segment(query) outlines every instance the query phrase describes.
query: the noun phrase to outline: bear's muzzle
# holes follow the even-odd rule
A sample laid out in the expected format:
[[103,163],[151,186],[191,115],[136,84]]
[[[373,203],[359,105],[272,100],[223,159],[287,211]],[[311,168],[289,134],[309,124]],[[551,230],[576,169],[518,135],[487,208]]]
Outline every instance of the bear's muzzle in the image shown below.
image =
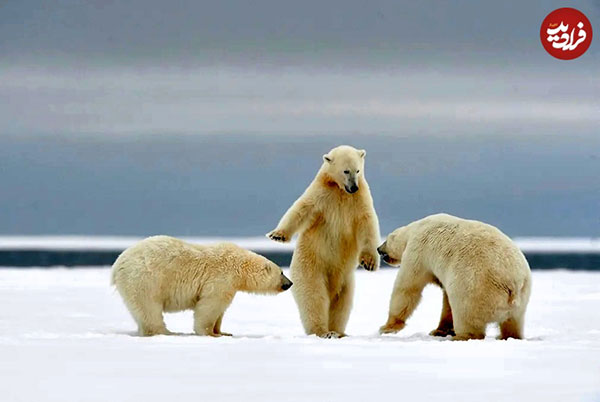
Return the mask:
[[352,194],[357,192],[359,188],[358,187],[356,184],[352,184],[349,186],[345,186],[345,190],[349,193]]
[[284,275],[283,274],[283,279],[281,287],[282,291],[285,291],[289,289],[293,284],[294,283],[290,280]]

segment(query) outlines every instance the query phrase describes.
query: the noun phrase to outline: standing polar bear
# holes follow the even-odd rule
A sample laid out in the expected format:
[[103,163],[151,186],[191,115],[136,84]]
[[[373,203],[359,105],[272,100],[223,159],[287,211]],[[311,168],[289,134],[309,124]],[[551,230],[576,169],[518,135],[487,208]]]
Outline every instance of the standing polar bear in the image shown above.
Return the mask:
[[273,240],[287,243],[297,231],[299,235],[291,264],[291,277],[295,284],[292,292],[299,309],[301,319],[306,333],[326,338],[335,338],[343,336],[352,306],[354,283],[354,271],[358,264],[371,271],[379,267],[379,258],[376,248],[379,242],[379,226],[372,199],[364,174],[364,163],[366,152],[349,146],[338,146],[323,156],[323,163],[315,178],[303,194],[284,215],[276,228],[266,235]]
[[484,339],[487,323],[500,323],[501,339],[513,338],[522,339],[523,333],[524,317],[530,294],[531,282],[530,268],[523,254],[509,238],[495,227],[478,221],[463,219],[445,214],[435,214],[395,230],[378,249],[384,261],[395,266],[402,264],[395,282],[390,304],[388,322],[380,329],[380,333],[392,333],[403,329],[407,320],[419,303],[423,288],[429,283],[437,284],[443,288],[443,308],[438,328],[430,333],[434,336],[454,335],[453,340]]
[[208,246],[190,244],[178,239],[166,236],[156,236],[148,238],[125,250],[115,261],[112,271],[112,281],[138,325],[140,335],[147,336],[170,333],[166,328],[163,318],[163,311],[172,312],[194,309],[194,330],[196,334],[216,337],[229,334],[221,332],[221,324],[225,311],[231,303],[237,291],[243,291],[255,293],[275,294],[286,290],[293,285],[276,264],[261,256],[231,243],[224,243]]

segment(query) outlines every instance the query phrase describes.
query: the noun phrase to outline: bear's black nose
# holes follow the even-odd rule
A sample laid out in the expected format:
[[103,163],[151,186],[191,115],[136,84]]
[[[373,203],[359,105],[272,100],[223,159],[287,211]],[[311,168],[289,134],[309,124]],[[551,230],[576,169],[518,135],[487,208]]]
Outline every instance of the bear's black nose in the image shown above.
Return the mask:
[[293,282],[284,275],[282,274],[283,279],[281,287],[282,291],[284,291],[290,288],[293,284]]
[[352,194],[353,193],[354,193],[358,191],[358,186],[354,184],[352,185],[348,188],[347,186],[346,188],[347,192]]
[[382,250],[382,246],[384,245],[382,245],[377,248],[377,252],[381,255],[379,256],[384,256],[388,254],[386,252]]
[[384,261],[387,263],[390,263],[389,256],[385,251],[382,251],[378,249],[378,252],[383,260]]

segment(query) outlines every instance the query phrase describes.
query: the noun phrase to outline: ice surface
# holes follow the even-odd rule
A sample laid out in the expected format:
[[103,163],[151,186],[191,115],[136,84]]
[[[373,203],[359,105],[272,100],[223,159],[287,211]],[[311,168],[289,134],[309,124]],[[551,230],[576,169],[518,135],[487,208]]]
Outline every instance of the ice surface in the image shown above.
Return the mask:
[[[0,249],[23,250],[31,249],[40,250],[118,250],[126,248],[143,239],[140,237],[96,236],[0,236]],[[524,237],[513,239],[524,252],[600,252],[600,238],[572,238],[550,237]],[[185,240],[196,243],[213,243],[223,241],[228,241],[236,243],[242,247],[262,251],[293,251],[295,241],[283,244],[275,242],[265,237],[242,237],[236,238],[226,237],[181,237]],[[380,236],[384,239],[385,235]]]
[[[113,236],[0,236],[0,250],[4,249],[17,250],[121,250],[130,246],[143,239],[143,237]],[[241,238],[229,237],[181,237],[181,239],[194,243],[207,244],[225,241],[233,242],[242,247],[255,250],[280,250],[292,252],[295,243],[278,243],[269,239],[265,237],[245,237]]]
[[[0,386],[2,401],[161,401],[169,400],[224,401],[304,400],[317,401],[437,400],[474,401],[547,401],[600,401],[600,273],[555,271],[534,272],[532,297],[526,323],[526,341],[496,341],[497,328],[490,328],[484,341],[455,342],[429,337],[427,333],[436,326],[441,306],[441,293],[435,286],[426,288],[423,301],[403,332],[383,337],[376,334],[377,328],[385,321],[388,302],[396,269],[387,269],[372,273],[358,270],[355,304],[348,328],[350,337],[338,340],[324,340],[303,335],[292,296],[289,292],[274,297],[239,294],[224,317],[223,329],[234,334],[233,338],[211,338],[188,335],[145,338],[134,336],[135,325],[114,290],[109,287],[109,270],[98,268],[80,269],[1,269],[0,274]],[[167,325],[173,331],[192,332],[192,313],[187,312],[167,315]]]
[[589,252],[600,253],[600,238],[556,238],[534,237],[530,237],[528,238],[515,238],[514,240],[519,247],[525,252]]

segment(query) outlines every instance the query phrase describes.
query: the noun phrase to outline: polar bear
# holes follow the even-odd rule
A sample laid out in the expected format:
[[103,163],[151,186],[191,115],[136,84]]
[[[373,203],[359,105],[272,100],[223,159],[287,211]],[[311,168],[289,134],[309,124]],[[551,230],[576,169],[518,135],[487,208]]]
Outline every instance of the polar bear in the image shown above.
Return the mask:
[[525,313],[531,290],[531,275],[529,265],[521,251],[508,237],[495,227],[478,221],[468,220],[445,214],[435,214],[395,230],[378,249],[383,260],[392,265],[401,267],[396,279],[391,298],[387,323],[379,329],[381,333],[394,333],[404,328],[406,321],[419,303],[423,288],[430,283],[440,285],[443,291],[443,307],[438,328],[430,333],[434,336],[454,335],[453,340],[484,339],[487,323],[500,323],[501,339],[513,338],[522,339]]
[[303,194],[282,217],[277,227],[266,235],[273,240],[287,243],[295,233],[299,234],[291,265],[291,277],[295,284],[292,292],[299,309],[301,319],[306,333],[326,338],[335,338],[343,336],[352,306],[354,283],[354,272],[358,264],[371,271],[379,267],[379,256],[376,249],[379,242],[379,226],[368,184],[364,175],[364,163],[366,152],[349,146],[338,146],[323,156],[323,163],[315,178]]
[[196,334],[216,337],[229,334],[221,332],[221,324],[224,313],[232,301],[237,291],[268,294],[275,294],[286,290],[292,286],[292,282],[287,278],[276,264],[261,256],[230,243],[223,243],[207,246],[191,244],[169,236],[154,236],[146,239],[125,250],[116,260],[112,269],[112,281],[138,325],[140,335],[145,336],[170,333],[166,328],[163,318],[163,312],[172,312],[194,309],[194,330]]

